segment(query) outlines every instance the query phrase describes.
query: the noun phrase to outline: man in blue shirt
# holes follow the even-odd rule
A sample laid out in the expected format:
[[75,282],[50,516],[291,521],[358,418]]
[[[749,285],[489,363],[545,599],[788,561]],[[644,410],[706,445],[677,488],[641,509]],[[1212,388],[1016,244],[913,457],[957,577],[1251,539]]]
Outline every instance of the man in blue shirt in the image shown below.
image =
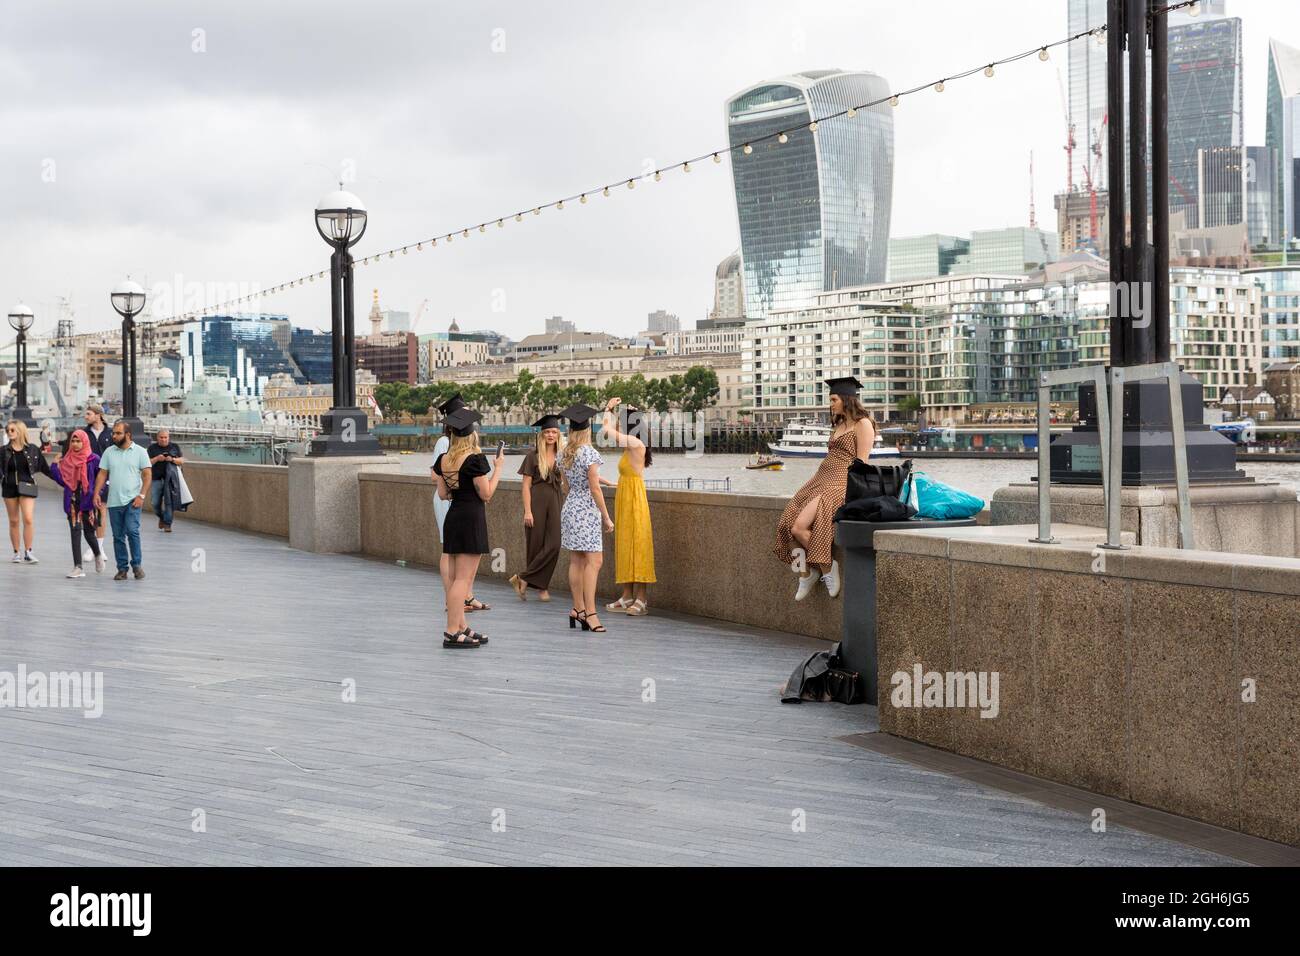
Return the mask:
[[[140,533],[142,507],[152,481],[152,467],[146,451],[133,443],[129,424],[119,420],[112,428],[113,446],[103,451],[96,480],[95,495],[97,504],[107,507],[114,543],[114,552],[118,570],[114,580],[126,580],[129,566],[137,580],[144,578]],[[102,502],[102,491],[107,481],[109,486],[108,502]]]

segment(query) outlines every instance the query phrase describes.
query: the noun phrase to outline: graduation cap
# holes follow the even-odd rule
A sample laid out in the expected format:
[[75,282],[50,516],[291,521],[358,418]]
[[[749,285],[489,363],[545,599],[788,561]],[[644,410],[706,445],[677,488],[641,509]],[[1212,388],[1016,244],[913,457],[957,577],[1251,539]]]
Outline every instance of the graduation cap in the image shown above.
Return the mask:
[[463,405],[457,408],[448,415],[446,421],[451,428],[453,434],[459,437],[467,436],[473,432],[475,424],[482,419],[483,415]]
[[851,376],[825,380],[831,394],[846,397],[857,397],[863,384],[856,378]]
[[532,427],[544,430],[552,428],[560,428],[562,420],[561,415],[551,414],[546,414],[532,424]]
[[599,412],[596,408],[580,403],[569,406],[559,414],[569,421],[571,430],[581,430],[589,427],[591,418]]
[[447,416],[459,409],[466,407],[466,404],[461,397],[460,393],[456,393],[438,406],[439,411],[445,416]]

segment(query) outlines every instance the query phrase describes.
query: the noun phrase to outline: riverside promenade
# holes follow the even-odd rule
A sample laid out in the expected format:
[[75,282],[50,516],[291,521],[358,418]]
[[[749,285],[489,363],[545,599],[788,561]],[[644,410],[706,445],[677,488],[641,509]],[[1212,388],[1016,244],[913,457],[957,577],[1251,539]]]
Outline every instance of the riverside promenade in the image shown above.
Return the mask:
[[776,689],[801,657],[826,645],[817,640],[675,615],[632,620],[610,614],[604,637],[567,629],[564,600],[521,603],[504,586],[485,581],[478,594],[495,608],[471,619],[493,642],[477,651],[447,652],[437,644],[441,592],[436,573],[372,559],[292,551],[285,541],[177,518],[175,534],[164,535],[144,516],[145,581],[113,582],[111,572],[68,581],[66,531],[53,493],[38,500],[38,566],[1,566],[4,623],[0,670],[103,672],[103,714],[91,720],[75,709],[1,708],[0,865],[182,864],[281,865],[388,864],[1200,865],[1236,862],[1213,852],[1119,826],[1093,833],[1089,817],[855,745],[876,736],[875,707],[779,703]]

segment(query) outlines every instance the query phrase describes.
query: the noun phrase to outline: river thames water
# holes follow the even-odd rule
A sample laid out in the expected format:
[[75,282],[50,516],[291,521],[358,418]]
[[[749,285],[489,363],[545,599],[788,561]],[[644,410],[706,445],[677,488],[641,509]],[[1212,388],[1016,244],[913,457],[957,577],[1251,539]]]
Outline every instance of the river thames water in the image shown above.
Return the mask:
[[[789,496],[813,475],[821,459],[788,459],[782,472],[745,470],[744,464],[751,459],[745,455],[712,454],[691,457],[681,454],[666,454],[655,457],[645,476],[647,480],[688,478],[716,480],[731,478],[731,493]],[[1036,461],[1029,459],[1003,459],[987,460],[926,458],[914,460],[914,468],[941,482],[958,488],[988,501],[995,489],[1014,482],[1027,482],[1036,472]],[[1293,489],[1300,489],[1300,463],[1243,463],[1239,466],[1247,475],[1259,480],[1276,481]],[[391,455],[401,461],[403,473],[427,474],[432,461],[430,454]],[[601,473],[612,481],[617,481],[618,454],[604,451]],[[522,460],[521,456],[507,456],[506,475],[514,477]]]

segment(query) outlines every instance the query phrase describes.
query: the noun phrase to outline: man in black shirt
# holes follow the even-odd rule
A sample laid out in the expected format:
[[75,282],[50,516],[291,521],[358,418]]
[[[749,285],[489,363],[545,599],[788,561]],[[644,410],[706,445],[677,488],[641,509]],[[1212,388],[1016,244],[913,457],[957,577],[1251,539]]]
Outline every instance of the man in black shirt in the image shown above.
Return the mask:
[[168,488],[167,473],[169,464],[179,467],[183,465],[183,459],[180,447],[171,442],[168,430],[164,428],[158,431],[153,442],[146,451],[152,466],[152,477],[151,496],[153,510],[159,518],[159,529],[170,533],[174,514],[174,502]]

